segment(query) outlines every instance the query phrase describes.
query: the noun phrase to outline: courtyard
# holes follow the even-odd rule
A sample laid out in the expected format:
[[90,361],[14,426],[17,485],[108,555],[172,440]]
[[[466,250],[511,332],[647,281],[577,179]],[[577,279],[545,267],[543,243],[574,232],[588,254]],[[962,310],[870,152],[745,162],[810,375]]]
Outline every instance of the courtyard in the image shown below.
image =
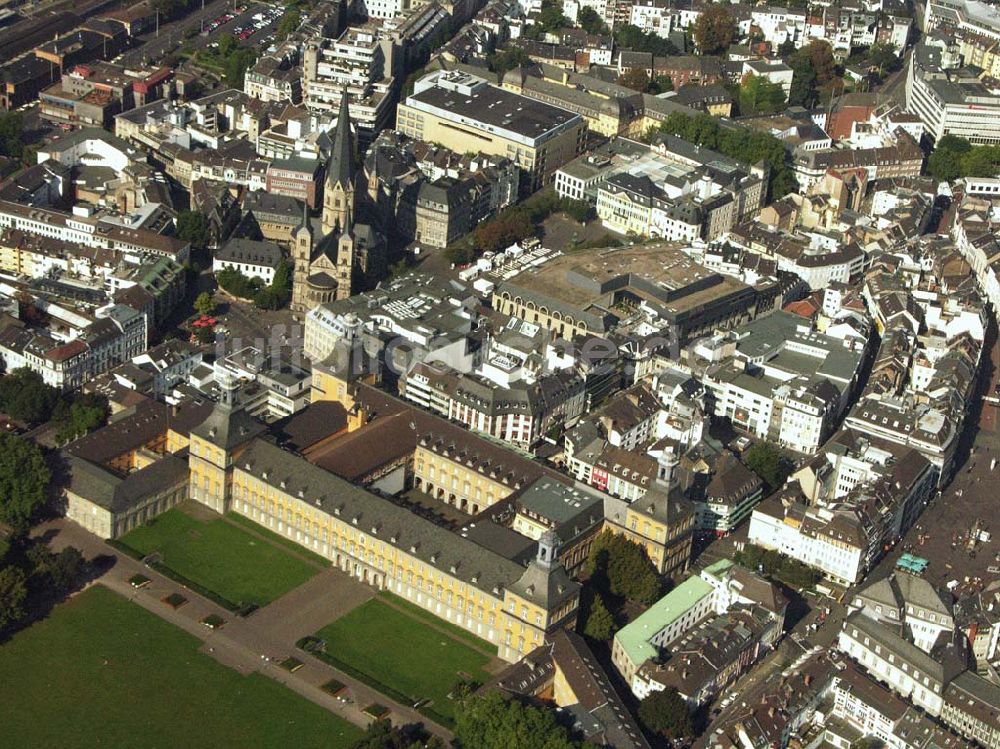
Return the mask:
[[97,747],[142,745],[148,747],[203,746],[287,746],[347,749],[361,734],[361,730],[258,673],[245,677],[197,651],[202,642],[98,584],[54,609],[50,615],[0,646],[0,701],[4,706],[4,742],[10,746],[56,746]]
[[428,701],[420,708],[431,718],[448,722],[454,720],[454,701],[447,696],[455,683],[463,679],[483,682],[488,679],[494,646],[394,596],[383,593],[322,628],[315,636],[325,642],[325,659],[398,700],[413,703]]
[[119,540],[121,544],[143,556],[157,554],[160,565],[203,588],[234,605],[253,603],[263,606],[305,582],[322,569],[320,563],[275,543],[263,534],[257,534],[202,509],[183,506],[172,509],[145,525],[135,529]]

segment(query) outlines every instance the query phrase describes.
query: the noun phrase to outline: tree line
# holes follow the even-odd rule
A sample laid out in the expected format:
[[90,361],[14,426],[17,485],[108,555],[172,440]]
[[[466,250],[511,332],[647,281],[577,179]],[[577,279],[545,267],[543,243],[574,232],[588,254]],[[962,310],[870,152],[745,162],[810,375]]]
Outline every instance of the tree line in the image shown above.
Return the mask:
[[[660,132],[668,133],[700,146],[716,151],[746,165],[754,165],[762,161],[770,168],[769,185],[769,200],[775,200],[797,189],[797,184],[791,168],[787,161],[784,144],[771,134],[740,127],[723,127],[717,119],[706,113],[701,113],[691,116],[679,112],[669,114],[660,127]],[[649,136],[655,137],[655,130]]]

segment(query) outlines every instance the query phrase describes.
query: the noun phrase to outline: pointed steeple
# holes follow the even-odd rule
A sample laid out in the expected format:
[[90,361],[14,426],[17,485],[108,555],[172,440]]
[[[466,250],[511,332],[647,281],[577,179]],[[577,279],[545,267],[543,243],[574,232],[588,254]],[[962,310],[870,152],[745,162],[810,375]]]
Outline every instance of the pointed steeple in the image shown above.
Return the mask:
[[326,182],[329,187],[338,184],[345,188],[350,184],[354,174],[354,160],[353,145],[350,127],[350,120],[347,89],[345,88],[342,93],[338,117],[329,160],[327,166]]
[[311,235],[312,231],[309,213],[309,208],[308,201],[303,200],[303,206],[302,217],[300,223],[296,229],[296,234],[303,231],[310,235]]

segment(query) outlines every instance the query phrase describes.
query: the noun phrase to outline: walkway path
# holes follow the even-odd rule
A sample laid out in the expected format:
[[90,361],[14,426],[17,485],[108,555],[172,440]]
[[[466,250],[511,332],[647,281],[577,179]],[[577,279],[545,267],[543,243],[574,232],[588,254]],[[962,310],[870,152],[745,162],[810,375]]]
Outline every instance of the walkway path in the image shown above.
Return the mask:
[[[364,587],[369,598],[374,593],[337,570],[330,568],[249,617],[243,619],[114,549],[78,525],[64,518],[40,525],[35,531],[36,535],[48,535],[54,550],[73,545],[90,561],[100,556],[110,560],[107,571],[91,584],[100,583],[169,622],[192,634],[203,642],[201,650],[223,664],[245,674],[256,671],[283,684],[302,696],[358,726],[365,727],[371,720],[360,709],[375,702],[388,706],[391,719],[396,724],[423,723],[427,730],[447,740],[451,739],[451,732],[407,706],[397,703],[354,678],[297,649],[294,643],[303,635],[312,633],[346,611],[367,599],[355,586]],[[334,678],[348,687],[348,702],[341,701],[322,691],[321,686]],[[210,630],[199,622],[210,613],[222,617],[227,623],[219,630]],[[293,674],[276,665],[289,656],[294,656],[305,664]],[[181,593],[189,602],[175,610],[161,601],[172,593]],[[151,580],[150,584],[137,591],[128,581],[134,574],[142,574]]]

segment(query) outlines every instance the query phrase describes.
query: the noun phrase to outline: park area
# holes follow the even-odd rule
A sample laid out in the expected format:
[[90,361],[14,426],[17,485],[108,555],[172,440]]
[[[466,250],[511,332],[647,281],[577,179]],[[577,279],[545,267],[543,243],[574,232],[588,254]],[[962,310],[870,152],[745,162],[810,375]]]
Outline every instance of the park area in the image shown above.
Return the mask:
[[429,700],[420,710],[431,718],[447,724],[454,719],[454,701],[447,696],[459,680],[483,682],[490,677],[486,670],[495,647],[391,594],[383,593],[316,632],[316,638],[325,641],[325,650],[317,655],[398,701],[412,704]]
[[4,704],[4,745],[26,747],[72,747],[283,746],[347,749],[361,734],[361,730],[257,673],[246,677],[197,652],[200,641],[98,584],[56,608],[51,615],[0,645],[0,704]]
[[303,583],[319,571],[318,564],[281,547],[262,534],[255,534],[217,516],[202,520],[180,508],[173,508],[149,523],[132,531],[120,539],[119,544],[133,551],[139,556],[158,555],[154,568],[185,583],[190,583],[230,609],[246,604],[254,603],[263,606]]

